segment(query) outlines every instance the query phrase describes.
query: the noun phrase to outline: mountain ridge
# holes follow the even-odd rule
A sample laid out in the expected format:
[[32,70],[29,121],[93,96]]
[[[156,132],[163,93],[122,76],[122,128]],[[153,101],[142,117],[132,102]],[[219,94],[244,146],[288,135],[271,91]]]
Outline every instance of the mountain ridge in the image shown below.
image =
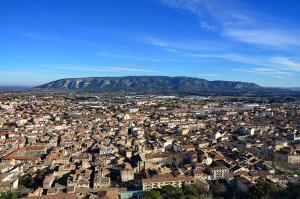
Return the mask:
[[109,92],[123,92],[152,93],[168,93],[191,94],[202,94],[235,93],[258,92],[263,92],[267,90],[272,90],[260,86],[254,83],[235,81],[225,81],[219,80],[209,81],[201,78],[180,76],[173,77],[165,76],[124,76],[122,77],[93,77],[71,78],[66,78],[57,80],[35,87],[35,89],[61,90],[78,91],[86,91]]

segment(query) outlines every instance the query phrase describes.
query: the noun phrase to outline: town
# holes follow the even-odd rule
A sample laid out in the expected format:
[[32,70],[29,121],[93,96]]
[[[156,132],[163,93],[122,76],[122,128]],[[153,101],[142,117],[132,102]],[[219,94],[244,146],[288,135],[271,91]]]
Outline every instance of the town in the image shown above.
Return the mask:
[[247,96],[230,96],[226,97],[204,96],[177,96],[102,94],[62,92],[6,92],[0,93],[0,149],[1,153],[0,172],[0,192],[15,195],[20,198],[103,198],[108,199],[151,198],[151,194],[160,194],[158,190],[166,189],[180,191],[189,188],[202,193],[200,198],[213,198],[232,193],[245,193],[258,183],[269,183],[283,190],[299,182],[300,168],[300,104],[295,100],[273,101],[265,97]]

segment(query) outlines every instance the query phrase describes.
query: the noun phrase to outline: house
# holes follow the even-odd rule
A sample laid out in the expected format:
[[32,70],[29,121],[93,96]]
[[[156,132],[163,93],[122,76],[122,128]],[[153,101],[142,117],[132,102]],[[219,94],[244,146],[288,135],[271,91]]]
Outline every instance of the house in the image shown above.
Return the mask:
[[284,162],[292,164],[300,164],[300,155],[297,151],[290,147],[284,147],[279,150],[274,152],[274,159],[275,161]]
[[110,177],[96,177],[94,180],[94,188],[105,189],[105,188],[109,188],[111,186],[111,182]]
[[214,166],[216,167],[211,167],[209,168],[211,175],[211,179],[214,180],[225,179],[226,175],[227,174],[229,173],[229,169],[223,166]]
[[211,180],[212,176],[206,173],[199,169],[197,169],[193,171],[195,181],[196,180],[204,181],[207,180]]
[[153,178],[143,179],[142,180],[142,186],[144,191],[151,190],[157,188],[162,188],[163,186],[170,185],[177,187],[181,187],[184,185],[189,185],[194,183],[194,178],[191,176],[180,176],[174,177],[171,175],[161,175]]
[[124,168],[121,171],[121,178],[122,182],[127,182],[133,180],[134,180],[134,171],[130,164],[126,163]]
[[47,176],[46,176],[43,182],[43,188],[47,189],[51,187],[52,186],[54,181],[55,181],[55,176],[53,175],[49,175]]

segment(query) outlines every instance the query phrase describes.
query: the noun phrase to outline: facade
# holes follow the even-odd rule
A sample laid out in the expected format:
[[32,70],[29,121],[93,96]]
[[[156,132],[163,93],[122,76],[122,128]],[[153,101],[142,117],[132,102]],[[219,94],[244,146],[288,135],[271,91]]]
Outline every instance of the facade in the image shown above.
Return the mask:
[[157,188],[162,188],[163,186],[170,185],[177,187],[181,187],[184,185],[190,185],[194,183],[194,178],[190,176],[178,176],[176,177],[159,177],[147,179],[143,179],[142,182],[142,186],[144,191],[145,191]]
[[109,177],[98,177],[94,179],[94,188],[102,189],[109,188],[111,185],[111,181]]
[[133,180],[134,180],[134,171],[130,165],[130,164],[127,163],[125,166],[125,168],[121,170],[121,178],[122,182],[127,182]]
[[229,169],[225,167],[212,167],[214,168],[210,168],[211,178],[213,180],[225,179],[226,175],[229,173]]

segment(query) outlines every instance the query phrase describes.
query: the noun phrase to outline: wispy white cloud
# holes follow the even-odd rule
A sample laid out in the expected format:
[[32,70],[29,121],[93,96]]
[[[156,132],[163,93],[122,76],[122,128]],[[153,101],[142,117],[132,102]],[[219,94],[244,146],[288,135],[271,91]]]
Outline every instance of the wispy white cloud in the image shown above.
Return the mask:
[[[208,43],[202,48],[194,48],[193,44],[199,43],[199,41],[189,42],[193,45],[185,45],[187,48],[181,48],[173,43],[169,44],[163,41],[159,43],[153,41],[152,44],[162,48],[171,47],[175,49],[180,49],[180,53],[176,53],[182,56],[211,59],[221,59],[245,65],[242,68],[234,69],[235,71],[260,75],[264,75],[280,79],[291,78],[296,72],[300,72],[300,64],[289,57],[275,57],[271,54],[278,54],[279,51],[283,54],[300,49],[300,27],[295,24],[291,21],[282,23],[282,19],[263,13],[256,12],[255,8],[244,2],[239,1],[207,0],[161,0],[162,3],[181,12],[187,11],[193,14],[197,17],[201,28],[211,31],[225,39],[220,41],[226,42],[226,48],[220,46],[219,49],[206,50],[205,47],[212,46]],[[241,48],[240,44],[246,44],[249,46],[243,54],[242,49],[238,49],[237,45]],[[263,53],[257,53],[259,48]],[[247,49],[251,51],[247,52]]]
[[287,57],[273,57],[272,59],[271,57],[271,62],[278,65],[285,67],[285,68],[297,71],[300,71],[300,63],[293,61],[291,58]]
[[22,33],[21,35],[25,37],[26,37],[38,40],[53,41],[62,41],[65,39],[58,37],[44,34],[30,33]]
[[97,55],[105,57],[109,57],[122,58],[128,59],[141,60],[153,62],[158,62],[159,60],[160,59],[156,59],[145,57],[132,55],[124,54],[118,54],[107,52],[97,52]]
[[89,41],[87,37],[87,39],[80,39],[68,37],[63,37],[51,34],[39,32],[9,32],[20,37],[25,37],[30,39],[39,41],[44,42],[52,42],[66,44],[72,44],[90,47],[104,47],[98,43],[94,41]]
[[209,78],[213,78],[220,77],[223,75],[216,73],[202,73],[198,76],[200,77]]
[[203,51],[207,52],[212,51],[219,51],[220,49],[224,49],[228,48],[228,45],[226,45],[220,42],[211,41],[183,40],[165,40],[160,38],[152,37],[144,37],[143,39],[142,37],[142,42],[159,48],[166,51],[173,52],[181,52],[181,53],[185,51]]
[[217,29],[218,28],[214,25],[212,25],[203,20],[199,20],[200,27],[207,30],[212,31],[216,31]]
[[164,48],[166,48],[170,46],[169,44],[159,39],[152,37],[147,37],[143,38],[144,42],[152,45]]
[[223,33],[223,35],[227,36],[233,39],[243,42],[251,44],[255,44],[263,46],[281,48],[300,47],[300,40],[299,36],[300,32],[293,32],[281,30],[273,29],[241,29],[227,28]]
[[194,14],[199,18],[200,22],[213,27],[220,26],[226,26],[251,25],[256,22],[253,16],[257,16],[259,14],[250,11],[249,6],[240,2],[227,0],[225,3],[223,0],[162,0],[161,2],[166,5],[175,8],[179,10],[185,10],[190,12]]
[[281,19],[262,13],[255,12],[253,7],[240,1],[208,0],[161,0],[162,3],[178,10],[184,10],[192,13],[196,15],[200,23],[200,26],[206,29],[220,32],[220,35],[227,37],[235,41],[261,46],[261,47],[284,48],[300,47],[300,40],[298,36],[300,32],[300,28],[292,24],[280,23]]
[[[221,59],[233,62],[245,64],[250,65],[248,64],[256,65],[258,70],[258,66],[269,67],[276,67],[278,64],[286,66],[286,70],[298,69],[298,63],[293,62],[290,58],[282,57],[274,57],[266,55],[257,55],[241,53],[229,53],[226,51],[233,51],[230,46],[221,44],[211,45],[207,43],[200,44],[200,42],[184,42],[180,43],[176,42],[167,42],[161,39],[150,37],[145,39],[148,44],[156,46],[164,50],[172,53],[176,53],[177,56],[199,58],[208,58]],[[261,37],[258,31],[257,33],[253,34],[253,39],[248,41],[250,43],[260,43],[265,45],[268,43],[269,46],[273,46],[277,47],[291,45],[296,45],[296,42],[293,42],[293,38],[290,38],[286,35],[282,34],[282,35],[279,34],[272,37],[268,37],[267,34]],[[247,71],[251,72],[259,74],[259,71]],[[282,41],[278,42],[275,42],[277,39]],[[263,38],[267,36],[269,40]],[[300,39],[294,38],[298,40],[300,45]],[[260,71],[261,75],[264,72]],[[244,33],[247,34],[252,34],[250,33]],[[282,36],[282,38],[279,37]]]
[[[182,60],[174,59],[170,59],[154,58],[146,57],[133,55],[125,54],[120,54],[108,52],[97,52],[97,55],[105,57],[110,57],[119,58],[135,60],[147,61],[152,62],[179,62]],[[170,51],[173,49],[167,49]]]
[[276,76],[272,76],[275,78],[284,79],[288,79],[290,77],[286,76],[282,76],[278,75]]
[[[210,58],[227,60],[227,61],[245,64],[249,65],[250,64],[256,66],[255,71],[251,69],[247,71],[243,70],[240,70],[244,72],[249,72],[259,74],[273,74],[292,75],[288,72],[282,71],[279,70],[285,70],[287,71],[294,70],[300,71],[300,64],[294,61],[287,57],[274,57],[267,55],[257,55],[241,53],[227,53],[227,51],[231,51],[231,47],[224,45],[225,46],[219,45],[219,47],[211,47],[212,45],[207,44],[197,45],[196,42],[192,43],[185,43],[167,42],[163,40],[155,38],[148,39],[147,37],[146,41],[150,44],[155,46],[160,47],[164,50],[168,48],[172,49],[167,51],[174,53],[178,56],[198,58]],[[259,44],[266,45],[277,47],[281,47],[291,45],[298,45],[294,40],[299,40],[299,46],[300,44],[300,39],[296,38],[291,38],[283,33],[268,37],[267,33],[261,37],[260,32],[253,32],[252,39],[247,42]],[[282,66],[280,68],[276,68],[277,64]],[[251,30],[250,32],[244,34],[251,34]],[[276,42],[276,40],[280,40],[280,42]],[[207,50],[206,46],[210,46]],[[265,39],[266,36],[269,39]]]
[[102,69],[107,70],[115,71],[130,72],[142,72],[151,73],[155,73],[158,71],[146,69],[134,68],[132,68],[120,66],[114,66],[112,67],[102,67]]
[[16,55],[15,58],[22,59],[32,58],[30,56],[20,55]]
[[247,69],[243,68],[238,68],[234,69],[234,71],[250,73],[262,75],[266,75],[278,78],[287,78],[293,76],[293,73],[289,71],[283,70],[278,68],[260,67],[254,67],[256,68],[251,68]]
[[216,53],[204,54],[200,53],[198,54],[191,54],[188,56],[203,58],[212,58],[223,59],[240,63],[251,64],[261,64],[262,57],[249,56],[240,54],[226,53],[220,54]]
[[170,52],[175,53],[179,53],[180,51],[180,50],[172,48],[164,48],[164,50]]
[[102,66],[104,67],[95,66],[77,65],[59,64],[57,65],[37,65],[40,67],[44,67],[51,68],[68,70],[72,71],[87,72],[136,72],[151,73],[155,73],[158,71],[147,69],[141,68],[131,67],[127,65],[123,66],[119,65],[113,66]]
[[292,73],[287,71],[283,71],[278,68],[254,68],[251,70],[257,73],[266,74],[278,74],[276,75],[281,74],[288,75],[292,75]]

